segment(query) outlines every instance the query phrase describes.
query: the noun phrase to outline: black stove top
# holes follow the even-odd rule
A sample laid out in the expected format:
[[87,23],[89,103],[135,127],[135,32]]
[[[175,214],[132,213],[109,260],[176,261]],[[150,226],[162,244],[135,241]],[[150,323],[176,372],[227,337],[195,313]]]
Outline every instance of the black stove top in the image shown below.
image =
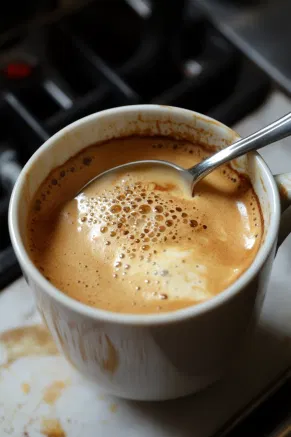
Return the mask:
[[[14,45],[0,49],[0,228],[0,289],[16,278],[20,273],[9,239],[7,223],[7,214],[9,199],[13,185],[21,168],[38,147],[55,132],[77,119],[93,112],[116,106],[140,103],[157,103],[184,107],[204,113],[230,125],[236,122],[260,104],[269,91],[269,80],[260,70],[244,57],[220,34],[216,31],[197,8],[191,4],[182,10],[182,2],[166,1],[153,2],[151,13],[140,13],[131,6],[134,2],[100,0],[91,3],[80,10],[53,22],[36,28],[25,38]],[[167,14],[163,7],[167,4]]]

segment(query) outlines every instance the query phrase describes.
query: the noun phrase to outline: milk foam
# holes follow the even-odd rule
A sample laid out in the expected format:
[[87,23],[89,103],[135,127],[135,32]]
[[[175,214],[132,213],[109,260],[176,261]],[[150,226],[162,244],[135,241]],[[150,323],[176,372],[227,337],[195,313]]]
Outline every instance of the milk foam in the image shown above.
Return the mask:
[[194,218],[195,214],[190,215],[183,207],[183,199],[192,202],[189,191],[175,171],[162,167],[153,169],[144,167],[128,172],[121,172],[113,177],[107,176],[99,179],[77,197],[79,232],[87,233],[92,252],[99,260],[103,256],[105,262],[111,266],[113,278],[117,280],[122,275],[127,282],[135,283],[137,289],[141,291],[145,299],[177,299],[186,298],[198,301],[207,299],[212,296],[207,290],[207,267],[202,264],[196,264],[193,272],[193,259],[197,250],[195,246],[190,248],[188,242],[185,249],[180,247],[180,243],[185,246],[182,235],[187,234],[187,240],[205,226]]

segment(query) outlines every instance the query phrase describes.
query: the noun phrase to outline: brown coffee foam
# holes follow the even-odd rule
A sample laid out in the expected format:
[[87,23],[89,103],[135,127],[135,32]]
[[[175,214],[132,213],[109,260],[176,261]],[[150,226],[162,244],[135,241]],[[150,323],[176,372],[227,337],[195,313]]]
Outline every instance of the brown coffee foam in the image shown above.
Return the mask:
[[33,261],[48,279],[68,295],[90,305],[115,311],[142,313],[173,310],[203,301],[220,292],[234,281],[251,263],[259,247],[263,228],[259,205],[249,181],[226,166],[216,171],[199,184],[194,199],[190,198],[175,175],[157,171],[140,169],[132,173],[121,173],[111,178],[102,178],[75,199],[71,199],[87,180],[109,168],[123,163],[141,159],[159,159],[172,161],[184,167],[189,167],[207,156],[209,152],[198,145],[161,138],[129,138],[91,147],[52,173],[37,193],[28,222],[28,244]]

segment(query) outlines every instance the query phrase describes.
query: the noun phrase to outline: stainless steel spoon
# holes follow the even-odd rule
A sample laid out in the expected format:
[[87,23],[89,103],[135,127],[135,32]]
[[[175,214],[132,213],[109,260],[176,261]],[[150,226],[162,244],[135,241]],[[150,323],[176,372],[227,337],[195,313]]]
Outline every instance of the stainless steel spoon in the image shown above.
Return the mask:
[[97,179],[106,175],[110,175],[114,172],[119,172],[123,170],[130,170],[137,166],[140,167],[144,165],[152,168],[153,166],[166,167],[179,172],[181,178],[188,184],[193,195],[194,188],[197,183],[215,169],[220,166],[251,151],[259,149],[267,145],[275,142],[291,135],[291,113],[288,114],[260,130],[245,138],[240,140],[212,155],[189,169],[185,169],[171,162],[159,160],[148,160],[136,161],[121,165],[108,170],[98,175],[86,184],[81,191]]

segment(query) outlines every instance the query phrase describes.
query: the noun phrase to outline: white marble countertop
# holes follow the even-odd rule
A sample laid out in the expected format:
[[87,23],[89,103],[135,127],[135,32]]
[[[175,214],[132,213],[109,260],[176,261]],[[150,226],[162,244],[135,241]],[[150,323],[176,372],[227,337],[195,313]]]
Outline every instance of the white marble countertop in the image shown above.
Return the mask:
[[[0,435],[14,437],[79,437],[84,436],[125,437],[205,437],[213,434],[229,419],[261,392],[271,381],[275,381],[280,373],[287,369],[291,362],[291,284],[290,277],[291,255],[291,237],[289,237],[279,250],[274,266],[269,288],[262,312],[260,325],[252,341],[239,364],[227,378],[198,395],[175,401],[160,403],[146,403],[126,401],[110,397],[89,383],[68,364],[63,357],[58,355],[52,342],[42,326],[34,305],[32,294],[22,278],[4,290],[0,295]],[[276,90],[263,107],[234,127],[242,135],[248,134],[289,111],[291,107],[291,101]],[[261,152],[274,173],[291,171],[291,140],[286,139],[275,145],[266,147]]]

